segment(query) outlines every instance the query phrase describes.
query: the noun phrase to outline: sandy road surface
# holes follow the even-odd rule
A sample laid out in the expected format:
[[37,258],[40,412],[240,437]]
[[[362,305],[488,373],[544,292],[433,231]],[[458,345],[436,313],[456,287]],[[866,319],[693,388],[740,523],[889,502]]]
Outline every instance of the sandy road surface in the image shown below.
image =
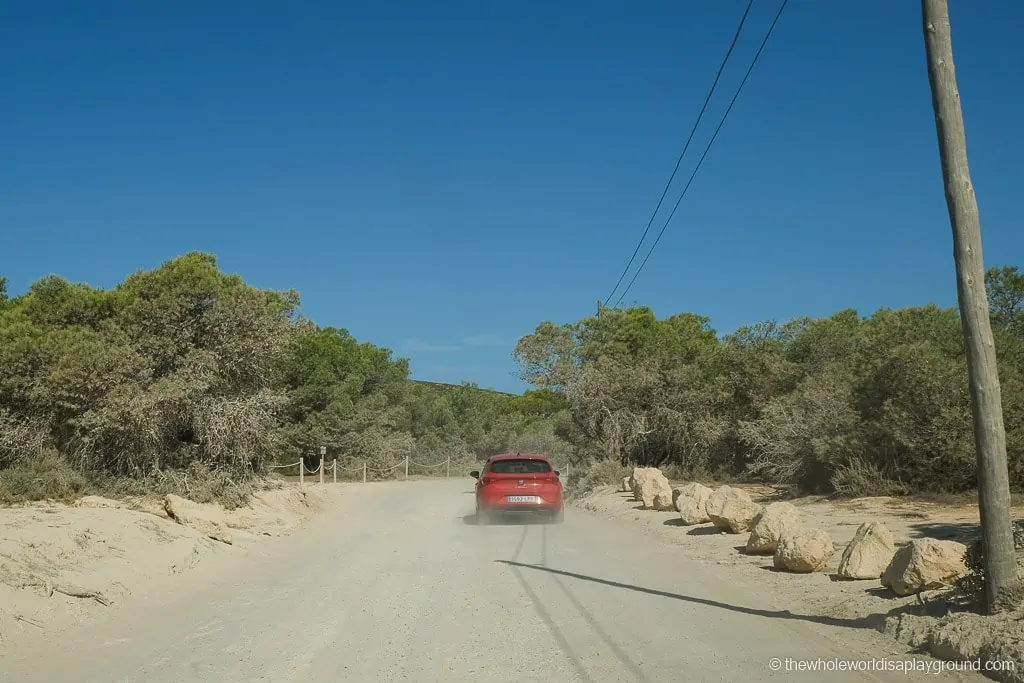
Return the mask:
[[0,680],[116,683],[359,682],[539,682],[833,680],[842,681],[983,680],[979,675],[769,671],[771,658],[860,660],[887,655],[904,663],[909,659],[881,636],[864,629],[815,623],[780,610],[763,591],[730,583],[711,567],[678,556],[678,551],[619,523],[569,509],[564,525],[473,525],[472,480],[349,485],[344,502],[294,535],[258,547],[229,565],[174,580],[175,593],[147,597],[124,605],[87,629],[65,633],[55,643],[29,643],[0,661]]

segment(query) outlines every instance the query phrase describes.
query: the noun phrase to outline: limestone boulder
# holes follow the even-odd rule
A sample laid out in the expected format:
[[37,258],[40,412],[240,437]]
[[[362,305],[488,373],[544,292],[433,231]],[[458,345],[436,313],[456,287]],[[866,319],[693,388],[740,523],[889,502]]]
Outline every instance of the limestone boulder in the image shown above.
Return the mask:
[[926,590],[934,590],[953,585],[956,581],[967,573],[965,561],[966,546],[958,542],[946,540],[924,539],[916,539],[895,551],[891,561],[881,576],[882,585],[891,589],[900,597]]
[[746,491],[728,486],[721,486],[712,493],[706,505],[707,514],[710,520],[715,526],[733,534],[745,533],[750,531],[754,520],[761,512],[762,506],[754,502]]
[[858,580],[878,580],[890,564],[895,554],[895,545],[892,533],[881,522],[866,522],[859,527],[853,539],[844,550],[838,568],[838,575],[843,578]]
[[667,478],[658,468],[647,468],[635,476],[637,485],[635,490],[638,498],[642,501],[644,508],[663,511],[669,511],[673,510],[672,497],[672,488]]
[[710,521],[707,510],[707,504],[713,493],[712,489],[699,483],[693,482],[674,490],[675,499],[674,504],[675,509],[679,512],[682,523],[688,526],[706,523]]
[[774,554],[773,563],[774,567],[781,570],[800,573],[810,573],[823,569],[835,553],[835,546],[828,533],[820,529],[810,529],[784,533],[778,541],[777,548]]
[[776,502],[768,505],[763,511],[753,522],[753,526],[747,542],[746,551],[751,554],[774,554],[777,548],[779,540],[786,532],[797,532],[802,526],[802,517],[798,508],[789,502]]

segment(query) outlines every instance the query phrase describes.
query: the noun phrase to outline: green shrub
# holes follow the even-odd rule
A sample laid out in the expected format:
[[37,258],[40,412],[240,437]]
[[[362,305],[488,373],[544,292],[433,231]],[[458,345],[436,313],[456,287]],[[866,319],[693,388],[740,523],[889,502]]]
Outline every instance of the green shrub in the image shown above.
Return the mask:
[[[967,606],[979,611],[984,605],[985,575],[983,545],[981,539],[977,539],[967,547],[964,557],[967,573],[956,582],[954,589],[955,594],[963,600]],[[1018,551],[1024,550],[1024,522],[1016,521],[1013,525],[1014,548]],[[1005,598],[1012,602],[1014,607],[1018,607],[1024,599],[1024,585],[1019,582],[1015,590]]]
[[18,464],[0,470],[0,504],[9,505],[37,501],[71,502],[85,493],[89,488],[89,482],[84,476],[72,468],[66,460],[53,450],[44,450],[35,457],[23,459]]
[[[671,478],[744,477],[789,488],[795,494],[887,495],[966,492],[977,485],[968,375],[959,310],[928,305],[898,309],[881,309],[866,317],[847,309],[825,318],[764,321],[719,336],[706,317],[682,312],[659,319],[649,307],[599,308],[599,315],[560,325],[546,320],[518,342],[515,352],[524,380],[565,394],[572,427],[563,431],[587,462],[616,461],[643,466],[657,464]],[[1012,267],[986,273],[997,349],[1011,485],[1018,491],[1024,484],[1024,296],[1024,278]]]

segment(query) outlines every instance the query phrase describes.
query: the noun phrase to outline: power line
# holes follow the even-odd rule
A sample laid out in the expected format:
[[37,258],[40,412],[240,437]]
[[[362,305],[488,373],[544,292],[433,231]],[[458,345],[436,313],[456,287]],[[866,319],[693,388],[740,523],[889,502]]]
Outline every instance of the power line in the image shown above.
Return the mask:
[[613,307],[617,307],[638,277],[659,242],[692,182],[724,124],[769,39],[789,0],[783,0],[782,4],[767,32],[747,71],[730,103],[683,190],[656,239],[647,253],[644,259],[626,288],[616,301]]
[[604,299],[608,302],[618,289],[639,251],[649,232],[655,218],[680,167],[681,163],[688,149],[696,131],[701,121],[726,65],[733,51],[754,1],[749,0],[726,54],[719,68],[714,80],[682,151],[679,156],[673,170],[654,211],[632,255],[610,294]]

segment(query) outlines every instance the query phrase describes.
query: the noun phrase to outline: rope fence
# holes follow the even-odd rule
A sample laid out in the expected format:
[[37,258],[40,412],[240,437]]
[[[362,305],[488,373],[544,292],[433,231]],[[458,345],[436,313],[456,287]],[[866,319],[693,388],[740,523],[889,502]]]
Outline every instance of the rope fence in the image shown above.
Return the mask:
[[[333,458],[329,466],[333,483],[338,483],[338,472],[358,474],[361,470],[363,484],[367,483],[369,475],[388,475],[404,467],[404,480],[409,478],[410,465],[420,469],[433,471],[442,466],[446,467],[444,478],[450,478],[453,461],[450,457],[437,463],[429,464],[414,462],[407,455],[403,461],[389,468],[377,468],[369,467],[368,462],[347,466],[339,466],[337,458]],[[269,469],[289,469],[297,466],[300,485],[305,483],[305,474],[319,475],[319,483],[324,485],[325,473],[328,468],[327,462],[322,447],[318,465],[314,470],[307,467],[303,458],[294,463],[278,465],[270,465]],[[568,480],[569,468],[568,462],[564,469],[559,471],[560,478],[564,481]],[[438,473],[435,477],[441,477]]]

